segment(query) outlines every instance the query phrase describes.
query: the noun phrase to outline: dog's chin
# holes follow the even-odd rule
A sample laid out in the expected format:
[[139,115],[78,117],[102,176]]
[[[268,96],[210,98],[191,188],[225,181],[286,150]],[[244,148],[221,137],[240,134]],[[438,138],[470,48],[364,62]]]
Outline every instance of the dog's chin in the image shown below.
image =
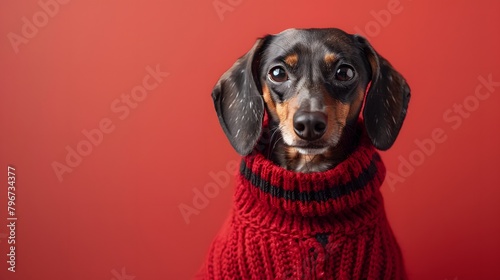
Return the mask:
[[325,154],[331,149],[335,147],[338,143],[336,136],[334,139],[330,139],[330,141],[308,142],[294,141],[294,143],[288,146],[296,150],[298,154],[305,155],[311,155],[309,156],[321,155]]
[[297,151],[299,153],[303,155],[317,155],[326,153],[328,149],[328,147],[315,148],[301,147],[294,147]]

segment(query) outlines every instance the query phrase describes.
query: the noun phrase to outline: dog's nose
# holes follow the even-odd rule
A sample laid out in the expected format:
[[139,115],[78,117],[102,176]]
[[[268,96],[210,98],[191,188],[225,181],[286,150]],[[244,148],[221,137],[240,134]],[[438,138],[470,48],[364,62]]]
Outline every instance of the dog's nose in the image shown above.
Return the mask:
[[311,141],[316,140],[322,137],[326,130],[327,124],[327,117],[324,113],[316,112],[299,111],[295,113],[293,120],[293,125],[295,133],[301,138],[305,140]]

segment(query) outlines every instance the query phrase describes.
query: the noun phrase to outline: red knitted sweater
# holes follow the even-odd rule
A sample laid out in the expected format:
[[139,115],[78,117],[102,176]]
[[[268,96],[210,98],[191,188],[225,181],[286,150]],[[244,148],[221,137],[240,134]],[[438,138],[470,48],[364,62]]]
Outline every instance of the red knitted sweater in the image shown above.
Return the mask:
[[233,213],[221,231],[216,237],[209,251],[208,258],[196,278],[201,279],[375,279],[406,279],[402,255],[386,218],[381,194],[379,188],[385,178],[385,168],[378,153],[374,149],[369,139],[364,134],[358,147],[349,158],[330,170],[324,172],[298,173],[281,168],[265,158],[262,154],[253,154],[243,158],[237,181]]

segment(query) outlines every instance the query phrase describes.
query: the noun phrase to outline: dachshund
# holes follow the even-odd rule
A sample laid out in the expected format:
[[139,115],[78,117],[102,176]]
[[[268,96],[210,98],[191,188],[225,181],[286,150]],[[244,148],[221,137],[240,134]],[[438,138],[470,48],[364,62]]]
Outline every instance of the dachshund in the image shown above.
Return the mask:
[[385,168],[376,150],[387,150],[392,146],[400,131],[407,112],[411,89],[403,77],[388,61],[378,54],[364,37],[333,29],[290,29],[277,34],[263,37],[220,78],[213,89],[212,96],[220,125],[235,150],[244,157],[237,178],[232,214],[213,242],[206,261],[196,279],[407,279],[402,254],[385,214],[382,196],[379,189],[385,176]]

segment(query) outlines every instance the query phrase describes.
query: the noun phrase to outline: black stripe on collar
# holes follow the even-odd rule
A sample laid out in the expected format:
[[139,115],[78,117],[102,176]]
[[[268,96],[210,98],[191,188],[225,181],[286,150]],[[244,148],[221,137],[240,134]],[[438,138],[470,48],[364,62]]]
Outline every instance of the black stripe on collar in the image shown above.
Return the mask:
[[247,165],[245,160],[242,160],[240,168],[240,172],[246,180],[250,182],[254,186],[258,188],[263,192],[269,194],[274,197],[283,198],[290,201],[309,202],[315,201],[322,202],[332,199],[336,199],[350,194],[365,187],[370,181],[374,179],[378,171],[376,163],[381,160],[378,153],[374,153],[370,162],[370,165],[361,172],[357,178],[345,184],[333,186],[319,191],[283,190],[283,188],[272,185],[258,175],[253,173],[251,169]]

